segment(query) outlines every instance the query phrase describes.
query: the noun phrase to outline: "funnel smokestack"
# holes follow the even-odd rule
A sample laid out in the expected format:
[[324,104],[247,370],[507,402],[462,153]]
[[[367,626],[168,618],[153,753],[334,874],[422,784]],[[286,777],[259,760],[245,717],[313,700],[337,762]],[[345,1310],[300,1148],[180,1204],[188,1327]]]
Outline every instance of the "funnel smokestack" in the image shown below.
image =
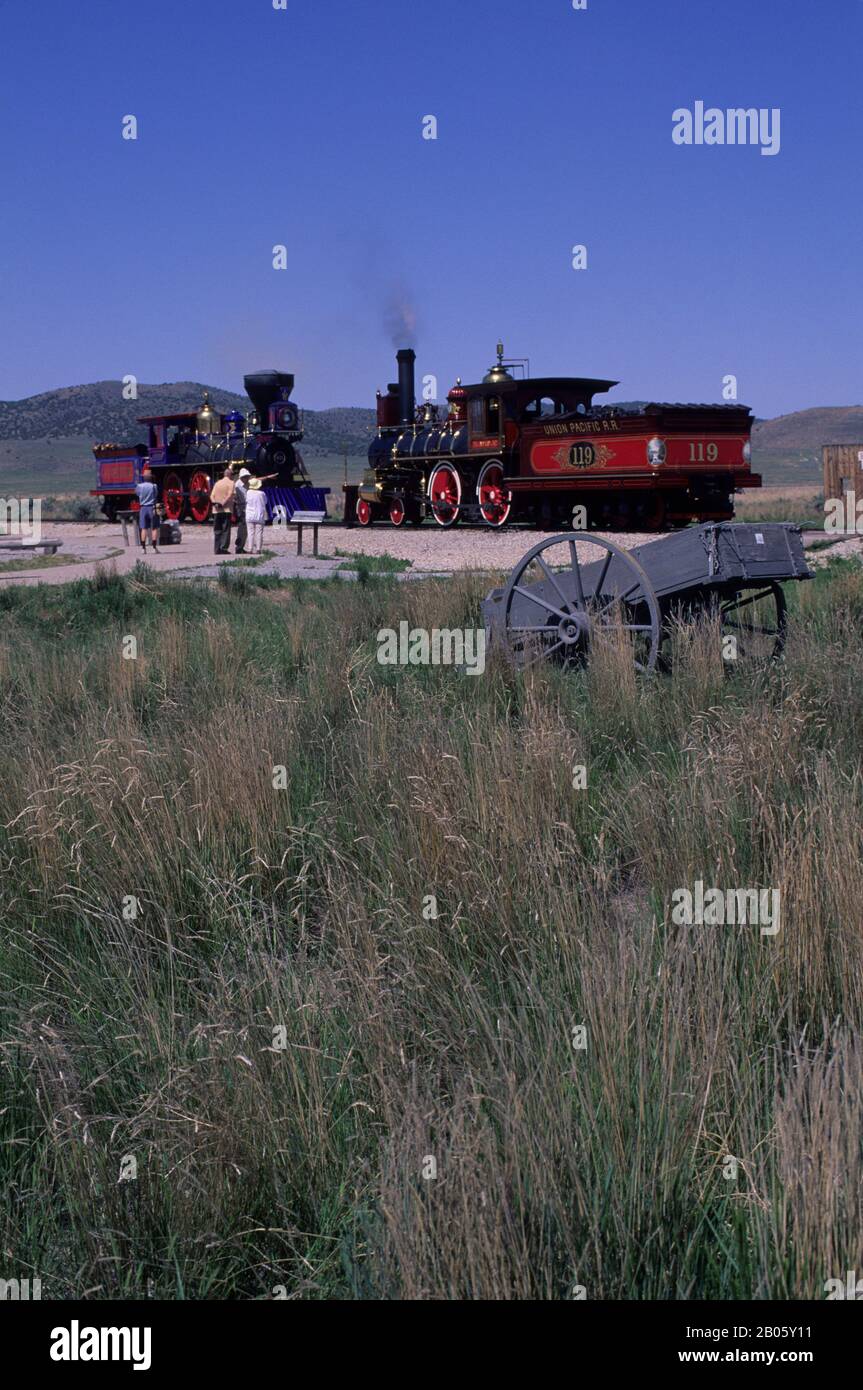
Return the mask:
[[405,425],[413,423],[415,418],[415,381],[414,366],[416,353],[410,347],[398,351],[397,356],[399,379],[399,399],[401,418],[401,423]]
[[288,401],[294,385],[295,375],[272,370],[248,374],[244,378],[245,389],[256,410],[262,430],[266,430],[268,426],[270,406],[280,400]]

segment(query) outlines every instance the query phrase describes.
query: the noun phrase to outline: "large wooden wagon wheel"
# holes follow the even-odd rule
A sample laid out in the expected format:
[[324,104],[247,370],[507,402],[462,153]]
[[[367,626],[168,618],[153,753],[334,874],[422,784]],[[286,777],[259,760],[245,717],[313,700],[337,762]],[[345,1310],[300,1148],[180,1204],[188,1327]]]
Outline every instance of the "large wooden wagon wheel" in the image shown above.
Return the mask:
[[723,595],[719,602],[719,611],[722,635],[735,637],[737,644],[737,656],[746,660],[766,662],[776,660],[783,652],[787,637],[787,603],[782,585],[773,580],[751,589],[740,589],[731,595]]
[[586,664],[592,648],[599,640],[622,642],[630,648],[635,668],[640,672],[654,669],[661,645],[662,623],[659,602],[645,570],[633,556],[602,536],[580,532],[577,536],[549,536],[530,550],[514,569],[502,597],[499,633],[516,663],[526,668],[546,659],[568,666]]

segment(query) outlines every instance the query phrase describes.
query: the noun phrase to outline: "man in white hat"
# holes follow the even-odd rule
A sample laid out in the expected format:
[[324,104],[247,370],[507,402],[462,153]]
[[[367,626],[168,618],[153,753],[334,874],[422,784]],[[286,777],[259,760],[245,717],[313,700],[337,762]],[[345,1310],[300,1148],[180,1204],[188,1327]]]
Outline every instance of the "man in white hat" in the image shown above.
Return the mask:
[[250,471],[244,467],[239,470],[239,475],[234,492],[234,516],[236,523],[235,554],[244,554],[248,536],[246,516],[247,495],[248,481],[251,477]]

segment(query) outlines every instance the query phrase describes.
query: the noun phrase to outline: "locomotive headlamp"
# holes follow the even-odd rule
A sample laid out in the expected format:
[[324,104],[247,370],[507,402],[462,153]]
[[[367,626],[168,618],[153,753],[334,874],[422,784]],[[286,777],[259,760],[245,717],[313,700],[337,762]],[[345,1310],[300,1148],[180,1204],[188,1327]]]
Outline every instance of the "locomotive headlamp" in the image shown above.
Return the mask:
[[647,449],[647,454],[648,462],[651,467],[658,467],[665,462],[667,454],[667,450],[665,441],[658,437],[654,437],[648,442]]
[[744,463],[748,466],[751,461],[751,444],[748,439],[744,444],[742,454]]

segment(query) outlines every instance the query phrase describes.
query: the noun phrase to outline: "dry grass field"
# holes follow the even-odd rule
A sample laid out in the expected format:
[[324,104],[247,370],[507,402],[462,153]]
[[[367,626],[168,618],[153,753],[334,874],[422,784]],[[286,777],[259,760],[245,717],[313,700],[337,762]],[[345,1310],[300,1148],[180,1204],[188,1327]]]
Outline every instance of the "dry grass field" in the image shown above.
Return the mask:
[[823,491],[820,486],[811,484],[784,484],[745,491],[735,497],[735,519],[742,522],[759,521],[791,521],[807,528],[818,529],[824,526]]
[[[542,669],[519,676],[494,660],[478,679],[444,668],[380,667],[375,634],[385,626],[476,626],[485,583],[468,575],[449,581],[263,586],[239,570],[214,588],[149,574],[0,592],[0,912],[2,1244],[11,1268],[42,1277],[44,1297],[529,1299],[608,1298],[821,1298],[825,1279],[863,1268],[863,917],[860,903],[863,568],[846,561],[790,593],[792,633],[784,662],[769,668],[727,667],[710,628],[682,631],[674,673],[640,681],[614,652],[581,674]],[[781,928],[674,925],[671,894],[696,882],[781,891]]]

